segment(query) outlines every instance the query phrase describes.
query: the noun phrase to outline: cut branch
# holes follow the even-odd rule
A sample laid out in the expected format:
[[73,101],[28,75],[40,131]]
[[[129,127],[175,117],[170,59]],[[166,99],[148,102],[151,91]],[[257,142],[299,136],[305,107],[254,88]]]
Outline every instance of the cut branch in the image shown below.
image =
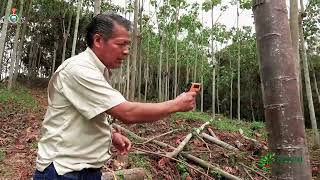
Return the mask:
[[[228,178],[232,180],[238,180],[242,179],[222,170],[217,167],[215,167],[212,165],[192,155],[186,153],[182,153],[182,157],[183,156],[189,160],[193,161],[197,163],[201,166],[207,168],[205,169],[209,168],[215,171],[220,173],[223,176]],[[134,133],[133,132],[114,123],[113,126],[114,126],[124,132],[131,135],[134,138],[140,141],[142,141],[146,139],[139,136]],[[161,147],[166,148],[168,147],[172,149],[174,149],[176,148],[172,146],[157,140],[150,141],[160,146]]]
[[200,136],[209,141],[225,148],[231,150],[235,151],[239,151],[240,150],[236,148],[229,144],[224,142],[209,135],[205,133],[201,133]]
[[150,140],[145,141],[141,143],[135,143],[138,144],[145,144],[153,140],[161,137],[172,133],[178,131],[178,129],[174,129],[176,130],[172,130],[168,132],[162,134],[149,139]]
[[[178,155],[183,149],[188,142],[189,142],[192,137],[193,134],[191,133],[189,133],[185,138],[173,152],[170,152],[166,154],[166,155],[170,157],[174,157]],[[206,125],[210,124],[209,120],[208,122],[204,123],[201,127],[195,130],[195,133],[199,134],[201,130],[202,131]]]

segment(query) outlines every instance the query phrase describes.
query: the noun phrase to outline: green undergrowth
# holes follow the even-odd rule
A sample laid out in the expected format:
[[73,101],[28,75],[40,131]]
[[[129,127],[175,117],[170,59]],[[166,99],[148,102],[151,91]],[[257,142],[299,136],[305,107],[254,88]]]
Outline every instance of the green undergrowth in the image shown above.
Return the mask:
[[27,110],[37,111],[39,108],[37,102],[31,94],[30,90],[23,86],[24,85],[17,84],[17,86],[10,90],[9,90],[2,84],[0,84],[0,103],[2,110],[1,114],[13,113],[12,112],[13,109],[18,111],[23,112]]
[[240,128],[246,136],[251,137],[253,136],[253,132],[256,132],[261,134],[263,138],[266,138],[267,136],[265,129],[265,125],[264,122],[253,122],[239,121],[234,119],[230,119],[223,117],[219,116],[212,120],[212,118],[213,117],[206,113],[196,112],[178,112],[180,113],[176,113],[171,117],[174,121],[179,118],[180,118],[184,119],[188,121],[192,120],[193,121],[200,120],[205,122],[208,121],[213,120],[211,124],[219,130],[223,131],[234,132],[239,132]]

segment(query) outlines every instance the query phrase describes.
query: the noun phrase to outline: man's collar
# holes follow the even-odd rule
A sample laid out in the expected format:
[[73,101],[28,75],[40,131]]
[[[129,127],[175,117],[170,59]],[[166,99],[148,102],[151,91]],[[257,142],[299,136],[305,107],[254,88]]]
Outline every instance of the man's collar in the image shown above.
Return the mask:
[[92,50],[91,48],[87,47],[86,52],[88,52],[91,56],[93,60],[93,62],[98,69],[99,69],[102,74],[104,74],[105,70],[106,69],[107,69],[104,64],[103,64]]

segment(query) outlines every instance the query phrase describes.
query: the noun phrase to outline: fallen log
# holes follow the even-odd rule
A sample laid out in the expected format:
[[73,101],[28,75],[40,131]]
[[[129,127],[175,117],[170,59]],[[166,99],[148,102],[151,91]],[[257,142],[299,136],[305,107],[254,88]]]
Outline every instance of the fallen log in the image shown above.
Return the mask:
[[231,150],[235,151],[239,151],[239,149],[234,147],[231,145],[225,142],[215,138],[205,133],[201,133],[200,136],[205,139],[209,141],[225,148]]
[[102,175],[102,176],[101,180],[112,180],[117,179],[134,180],[144,180],[146,177],[146,173],[144,169],[142,168],[135,168],[131,169],[125,169],[117,171],[109,172],[104,172]]
[[[217,167],[215,167],[212,165],[192,155],[185,153],[182,152],[181,154],[187,159],[197,163],[201,166],[206,168],[207,169],[209,168],[219,173],[223,176],[229,179],[234,180],[241,180],[241,178],[235,176],[229,173],[224,171]],[[131,135],[134,138],[140,141],[142,141],[146,139],[147,138],[143,138],[137,135],[131,131],[119,125],[115,124],[112,125],[116,126],[119,129],[126,133]],[[157,140],[152,140],[151,142],[160,146],[161,147],[166,148],[168,147],[172,149],[174,149],[176,148],[172,146]]]
[[[183,149],[188,142],[189,142],[193,135],[193,133],[189,133],[185,138],[179,145],[178,147],[174,149],[174,151],[167,153],[166,156],[171,157],[176,157]],[[196,129],[195,132],[195,133],[199,134],[201,130],[202,131],[206,125],[210,124],[209,120],[208,122],[207,122],[202,125],[201,126],[201,127]]]

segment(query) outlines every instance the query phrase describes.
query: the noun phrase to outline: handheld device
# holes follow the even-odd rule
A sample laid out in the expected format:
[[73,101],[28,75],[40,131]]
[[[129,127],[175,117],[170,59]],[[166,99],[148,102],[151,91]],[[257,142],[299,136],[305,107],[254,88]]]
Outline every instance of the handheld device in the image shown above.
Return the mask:
[[189,83],[185,92],[199,92],[201,88],[201,84],[199,83],[195,83],[191,82],[193,83]]

